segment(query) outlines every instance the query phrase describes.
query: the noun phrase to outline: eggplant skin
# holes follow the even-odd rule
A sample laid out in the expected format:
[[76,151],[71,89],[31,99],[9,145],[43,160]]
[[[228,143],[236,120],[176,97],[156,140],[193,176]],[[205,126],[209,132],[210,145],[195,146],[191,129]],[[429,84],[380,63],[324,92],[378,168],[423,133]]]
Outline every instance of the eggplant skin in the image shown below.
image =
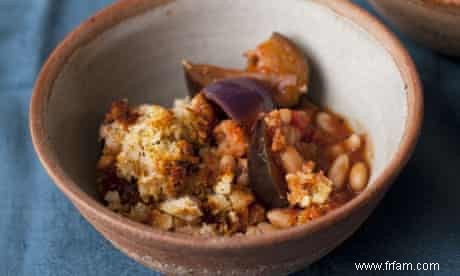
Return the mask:
[[272,157],[270,149],[271,142],[266,127],[264,120],[260,119],[257,123],[251,139],[248,156],[248,164],[249,182],[252,189],[257,198],[267,207],[274,208],[283,208],[288,206],[287,195],[287,185],[285,180],[283,171],[277,166]]
[[237,78],[250,78],[262,82],[270,90],[272,97],[273,97],[280,93],[278,90],[287,87],[291,87],[296,85],[297,77],[293,74],[279,74],[255,72],[248,72],[236,69],[226,68],[216,66],[207,64],[195,64],[183,59],[182,63],[184,75],[189,95],[192,97],[199,93],[202,89],[211,84],[218,81]]
[[266,88],[264,84],[254,79],[246,78],[235,78],[231,79],[226,79],[214,82],[204,88],[202,92],[206,99],[212,102],[220,108],[229,117],[245,128],[248,132],[252,132],[256,122],[261,114],[272,111],[274,109],[274,105],[270,91]]

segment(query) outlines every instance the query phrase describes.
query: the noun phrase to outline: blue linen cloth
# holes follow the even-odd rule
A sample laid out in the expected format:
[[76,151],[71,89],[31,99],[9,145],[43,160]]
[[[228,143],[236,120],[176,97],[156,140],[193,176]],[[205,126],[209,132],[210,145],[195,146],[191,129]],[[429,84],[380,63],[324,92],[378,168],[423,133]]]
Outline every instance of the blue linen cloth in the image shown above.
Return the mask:
[[[32,147],[28,126],[28,110],[32,87],[40,67],[49,53],[63,37],[79,23],[97,10],[112,2],[108,0],[0,0],[0,180],[0,275],[155,275],[151,271],[129,259],[113,247],[84,220],[48,177],[39,162]],[[366,275],[355,270],[355,262],[439,262],[440,272],[425,272],[426,275],[460,275],[460,160],[460,60],[436,54],[411,42],[398,33],[408,48],[417,65],[425,88],[426,112],[421,139],[412,159],[380,205],[363,226],[348,240],[326,257],[296,275]],[[370,10],[363,0],[354,1]],[[385,272],[373,272],[372,275],[383,275]]]

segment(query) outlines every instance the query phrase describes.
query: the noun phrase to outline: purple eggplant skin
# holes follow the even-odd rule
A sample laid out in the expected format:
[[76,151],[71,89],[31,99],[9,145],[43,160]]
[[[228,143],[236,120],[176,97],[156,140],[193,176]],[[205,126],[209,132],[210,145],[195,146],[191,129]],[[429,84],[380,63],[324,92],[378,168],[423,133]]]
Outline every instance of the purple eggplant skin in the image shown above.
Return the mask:
[[275,74],[255,72],[247,72],[242,70],[227,68],[206,64],[195,64],[183,59],[182,63],[184,74],[189,95],[192,97],[199,93],[205,87],[217,81],[234,78],[251,78],[260,81],[270,89],[270,93],[272,97],[277,95],[277,90],[282,89],[286,86],[292,86],[296,84],[297,78],[294,74]]
[[268,134],[263,115],[273,110],[275,107],[269,90],[264,84],[257,80],[249,78],[232,78],[214,82],[205,87],[202,92],[205,97],[221,109],[232,119],[244,127],[251,138],[248,155],[248,164],[249,182],[255,194],[267,207],[276,208],[288,207],[287,194],[287,185],[285,180],[283,171],[278,167],[274,161],[270,150],[271,146],[271,139]]
[[269,89],[262,83],[257,80],[249,78],[232,78],[214,82],[205,87],[202,92],[206,99],[218,106],[230,118],[234,120],[251,133],[257,120],[265,113],[272,111],[275,107]]
[[273,159],[271,151],[271,139],[267,131],[267,127],[264,120],[260,118],[257,122],[250,142],[248,156],[248,165],[249,183],[256,197],[268,208],[281,208],[288,207],[289,204],[287,198],[288,188],[284,176],[284,172],[277,165]]

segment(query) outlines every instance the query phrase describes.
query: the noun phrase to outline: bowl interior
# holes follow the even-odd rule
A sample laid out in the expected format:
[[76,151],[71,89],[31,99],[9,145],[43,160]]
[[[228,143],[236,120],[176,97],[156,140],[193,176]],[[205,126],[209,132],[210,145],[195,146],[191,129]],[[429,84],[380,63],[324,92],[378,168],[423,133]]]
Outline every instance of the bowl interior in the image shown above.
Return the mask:
[[359,131],[369,134],[373,147],[373,153],[371,181],[377,177],[387,165],[397,149],[403,134],[407,116],[407,95],[404,82],[392,57],[372,36],[359,26],[334,12],[319,1],[289,0],[285,1],[271,0],[226,0],[222,1],[208,0],[197,1],[177,0],[117,24],[76,50],[57,78],[44,108],[45,130],[49,137],[55,157],[59,160],[64,172],[88,194],[97,197],[95,181],[95,165],[99,154],[98,127],[112,100],[126,98],[133,104],[150,103],[170,106],[174,98],[187,95],[180,62],[185,57],[193,61],[241,68],[245,62],[242,53],[268,38],[273,31],[281,32],[298,43],[310,59],[313,72],[312,88],[309,93],[315,100],[350,119]]

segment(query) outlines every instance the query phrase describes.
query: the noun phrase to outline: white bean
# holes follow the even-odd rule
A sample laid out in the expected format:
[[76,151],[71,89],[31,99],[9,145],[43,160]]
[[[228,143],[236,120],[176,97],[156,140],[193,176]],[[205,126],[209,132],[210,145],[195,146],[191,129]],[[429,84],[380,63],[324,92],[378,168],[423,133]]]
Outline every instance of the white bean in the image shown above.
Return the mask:
[[287,228],[292,226],[296,224],[297,218],[297,213],[295,210],[289,209],[272,209],[274,210],[270,210],[267,214],[267,217],[271,224],[279,228]]
[[344,142],[344,144],[346,148],[349,152],[354,152],[358,150],[361,146],[361,138],[360,136],[356,134],[353,134],[347,138]]
[[366,164],[363,162],[356,162],[351,169],[349,177],[349,182],[350,186],[353,191],[358,192],[362,191],[367,185],[369,175],[368,174],[368,170]]
[[336,189],[341,189],[344,185],[346,181],[348,174],[350,163],[349,158],[347,154],[340,154],[334,161],[329,169],[328,174],[329,179],[333,182],[333,184]]
[[302,157],[299,153],[295,148],[288,146],[285,151],[280,154],[282,155],[280,155],[283,166],[288,173],[296,173],[296,172],[301,170],[303,162],[304,161]]
[[336,128],[337,124],[334,117],[333,117],[329,114],[325,112],[319,112],[316,116],[316,123],[318,126],[320,128],[325,131],[329,133],[335,133],[337,129]]
[[295,145],[301,138],[301,134],[299,129],[295,127],[293,127],[287,126],[289,127],[285,127],[285,136],[288,144],[291,145]]
[[279,112],[281,121],[285,124],[289,124],[291,122],[292,116],[292,111],[288,109],[280,109]]

